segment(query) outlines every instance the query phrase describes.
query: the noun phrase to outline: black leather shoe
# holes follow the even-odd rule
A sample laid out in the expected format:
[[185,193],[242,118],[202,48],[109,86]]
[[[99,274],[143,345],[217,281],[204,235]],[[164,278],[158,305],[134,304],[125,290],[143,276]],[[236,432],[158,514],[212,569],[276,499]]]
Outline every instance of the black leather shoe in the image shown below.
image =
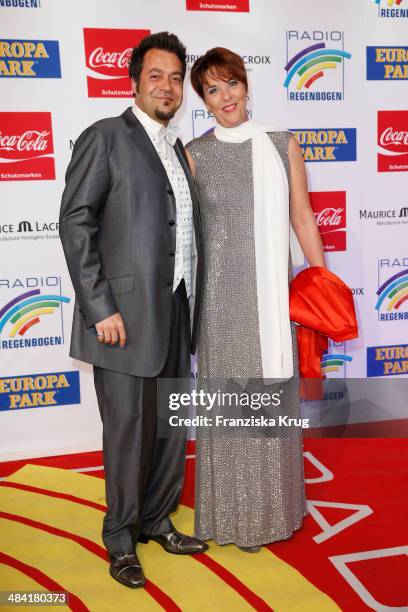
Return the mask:
[[133,553],[128,553],[130,554],[116,555],[111,557],[110,574],[115,580],[131,588],[138,588],[144,586],[145,582],[145,579],[142,568],[137,555]]
[[188,554],[203,553],[208,549],[208,545],[201,540],[181,533],[174,529],[173,531],[168,532],[156,535],[150,535],[140,534],[139,538],[139,542],[146,543],[151,539],[161,545],[165,551],[175,554]]

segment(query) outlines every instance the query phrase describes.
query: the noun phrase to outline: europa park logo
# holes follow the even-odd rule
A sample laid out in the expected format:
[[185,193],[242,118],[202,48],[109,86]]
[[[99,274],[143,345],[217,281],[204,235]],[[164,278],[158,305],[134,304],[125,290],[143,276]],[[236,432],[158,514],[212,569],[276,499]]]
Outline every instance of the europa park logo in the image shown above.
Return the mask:
[[61,73],[59,47],[58,41],[38,40],[17,40],[5,39],[0,41],[0,77],[7,78],[61,78]]
[[382,80],[387,81],[404,80],[408,79],[408,46],[382,46],[378,47],[374,46],[369,46],[366,51],[367,73],[367,80]]
[[[62,305],[70,302],[70,298],[61,295],[61,277],[34,277],[12,280],[0,279],[0,346],[1,350],[62,345],[64,340]],[[6,291],[12,293],[11,299],[3,297]],[[21,292],[21,288],[30,290]]]
[[356,128],[309,128],[307,129],[293,129],[291,130],[302,150],[303,156],[305,162],[323,162],[352,161],[356,160]]
[[389,172],[408,171],[408,110],[400,111],[378,111],[378,172]]
[[54,151],[52,133],[51,114],[47,112],[34,112],[30,113],[18,112],[0,112],[0,180],[6,181],[15,180],[55,180]]
[[80,380],[78,371],[68,371],[26,375],[0,378],[0,411],[60,406],[80,403]]
[[311,205],[318,225],[325,252],[346,251],[346,191],[334,191],[332,192],[309,192]]
[[133,48],[146,36],[150,34],[150,30],[84,28],[84,39],[86,59],[86,66],[88,93],[88,97],[132,97],[128,72],[128,66]]
[[285,67],[287,74],[284,85],[287,90],[287,97],[289,101],[338,101],[344,99],[344,71],[342,67],[345,60],[351,58],[351,54],[344,50],[344,34],[340,31],[325,31],[315,30],[311,31],[291,30],[286,32],[286,45],[287,63]]
[[367,377],[391,376],[408,374],[408,344],[401,344],[399,345],[392,345],[367,347]]

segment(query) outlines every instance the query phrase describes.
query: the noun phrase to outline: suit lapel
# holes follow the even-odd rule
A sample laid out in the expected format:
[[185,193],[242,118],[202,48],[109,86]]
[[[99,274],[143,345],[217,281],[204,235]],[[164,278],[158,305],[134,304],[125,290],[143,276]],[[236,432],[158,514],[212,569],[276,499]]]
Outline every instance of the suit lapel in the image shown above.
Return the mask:
[[131,136],[134,144],[141,152],[144,157],[154,170],[160,174],[166,181],[167,184],[169,181],[166,171],[158,154],[146,131],[138,119],[129,107],[122,115],[128,126],[132,128]]
[[[170,188],[170,185],[167,173],[157,152],[146,131],[129,106],[122,115],[126,123],[132,130],[131,134],[133,142],[154,170],[158,172],[166,181]],[[194,222],[197,232],[197,224],[200,219],[200,214],[197,196],[193,177],[192,177],[189,166],[181,141],[178,138],[174,148],[184,172],[189,186],[192,200],[194,215]]]

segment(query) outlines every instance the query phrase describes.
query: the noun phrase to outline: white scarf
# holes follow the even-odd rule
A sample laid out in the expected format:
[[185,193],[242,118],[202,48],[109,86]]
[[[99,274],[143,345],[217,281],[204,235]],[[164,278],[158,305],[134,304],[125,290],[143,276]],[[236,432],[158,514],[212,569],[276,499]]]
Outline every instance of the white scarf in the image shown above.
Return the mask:
[[253,121],[247,121],[234,128],[225,128],[217,123],[214,132],[217,140],[234,143],[240,143],[252,139],[252,157],[254,192],[254,223],[258,309],[263,375],[264,379],[289,378],[293,376],[293,354],[289,310],[289,290],[288,281],[289,249],[290,247],[293,265],[298,266],[304,263],[303,253],[289,220],[289,188],[286,172],[281,158],[267,133],[281,130],[268,126],[264,126]]

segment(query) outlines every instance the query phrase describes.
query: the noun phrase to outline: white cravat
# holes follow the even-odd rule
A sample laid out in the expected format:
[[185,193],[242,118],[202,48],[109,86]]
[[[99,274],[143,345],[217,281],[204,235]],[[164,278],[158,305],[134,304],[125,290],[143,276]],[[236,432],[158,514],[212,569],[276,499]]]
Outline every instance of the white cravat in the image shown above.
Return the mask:
[[132,111],[142,124],[157,152],[165,169],[172,188],[175,195],[177,216],[176,229],[175,269],[173,283],[173,292],[177,289],[180,282],[184,277],[188,297],[191,293],[191,269],[192,247],[192,204],[190,190],[186,177],[174,148],[177,137],[176,131],[172,127],[166,126],[153,119],[134,104]]

